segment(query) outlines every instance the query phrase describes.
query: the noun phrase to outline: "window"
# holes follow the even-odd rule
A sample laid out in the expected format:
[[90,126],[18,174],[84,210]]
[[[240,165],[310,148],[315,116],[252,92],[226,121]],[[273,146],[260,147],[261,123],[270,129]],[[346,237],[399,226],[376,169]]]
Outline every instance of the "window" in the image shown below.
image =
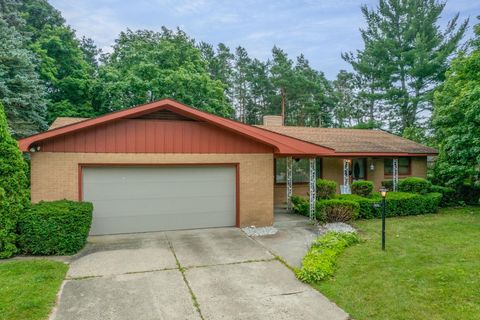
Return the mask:
[[[303,159],[295,160],[294,158],[293,163],[292,173],[293,183],[309,183],[309,159]],[[275,161],[275,183],[281,184],[286,183],[286,158],[276,158]],[[316,157],[316,174],[317,178],[321,178],[321,159]]]
[[[398,169],[399,175],[409,175],[410,173],[410,158],[406,157],[402,157],[404,158],[398,158]],[[384,174],[387,175],[393,175],[393,159],[384,159]]]

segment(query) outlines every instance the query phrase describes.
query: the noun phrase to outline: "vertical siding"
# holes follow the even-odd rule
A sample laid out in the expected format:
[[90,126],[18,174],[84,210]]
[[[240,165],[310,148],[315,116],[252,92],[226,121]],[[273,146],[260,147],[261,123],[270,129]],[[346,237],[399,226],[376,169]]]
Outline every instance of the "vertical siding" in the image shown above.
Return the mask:
[[142,119],[126,119],[105,125],[92,128],[48,140],[42,143],[42,151],[51,152],[103,153],[272,153],[272,148],[242,136],[203,122]]

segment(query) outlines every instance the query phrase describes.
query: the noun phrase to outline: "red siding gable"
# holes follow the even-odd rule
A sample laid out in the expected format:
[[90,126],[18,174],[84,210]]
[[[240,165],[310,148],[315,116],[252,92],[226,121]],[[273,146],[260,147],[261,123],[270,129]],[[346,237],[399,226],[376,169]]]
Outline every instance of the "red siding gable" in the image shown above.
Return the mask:
[[48,139],[40,143],[41,151],[50,152],[121,153],[273,153],[273,148],[240,135],[230,132],[211,125],[206,122],[144,119],[123,119],[117,121],[93,127]]

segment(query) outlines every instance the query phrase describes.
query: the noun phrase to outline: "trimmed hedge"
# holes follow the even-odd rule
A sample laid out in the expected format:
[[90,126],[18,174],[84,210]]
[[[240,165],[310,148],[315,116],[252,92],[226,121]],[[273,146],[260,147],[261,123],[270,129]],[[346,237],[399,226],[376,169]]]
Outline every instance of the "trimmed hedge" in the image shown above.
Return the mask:
[[393,191],[393,180],[389,179],[390,180],[383,180],[381,183],[382,186],[384,187],[389,191]]
[[360,207],[358,203],[354,201],[337,199],[329,199],[327,200],[318,200],[316,203],[316,212],[317,220],[321,221],[332,222],[344,222],[358,218]]
[[344,251],[344,249],[354,244],[359,242],[358,236],[354,233],[327,232],[326,234],[320,237],[315,241],[303,260],[301,269],[297,269],[295,272],[298,279],[304,282],[311,283],[320,281],[334,274],[336,258]]
[[335,181],[323,179],[317,179],[316,184],[317,193],[316,195],[317,199],[331,199],[335,196],[337,187],[337,183]]
[[[436,213],[440,204],[443,195],[439,193],[430,193],[423,195],[411,193],[399,192],[389,192],[386,201],[386,214],[388,217],[395,216],[399,216],[416,215],[430,213]],[[359,218],[369,219],[381,217],[381,208],[374,208],[374,204],[380,204],[382,199],[379,193],[374,193],[368,198],[355,195],[338,195],[337,199],[356,201],[359,205]]]
[[309,216],[310,209],[309,200],[303,197],[296,195],[292,195],[291,199],[293,207],[293,211],[298,214],[305,216]]
[[352,193],[358,195],[365,197],[366,197],[370,196],[373,190],[374,186],[373,182],[369,181],[356,181],[351,184],[352,189]]
[[459,199],[457,199],[456,191],[452,188],[435,185],[431,185],[430,188],[430,192],[433,192],[442,194],[442,199],[439,206],[443,207],[454,206],[458,204],[459,204]]
[[18,226],[19,232],[19,244],[24,253],[37,255],[69,255],[74,254],[84,247],[88,236],[92,220],[93,204],[86,202],[77,202],[65,200],[60,201],[42,202],[34,205],[20,217]]
[[417,177],[409,177],[399,181],[398,186],[398,191],[403,192],[408,192],[412,193],[425,194],[429,192],[431,185],[431,183],[425,179]]

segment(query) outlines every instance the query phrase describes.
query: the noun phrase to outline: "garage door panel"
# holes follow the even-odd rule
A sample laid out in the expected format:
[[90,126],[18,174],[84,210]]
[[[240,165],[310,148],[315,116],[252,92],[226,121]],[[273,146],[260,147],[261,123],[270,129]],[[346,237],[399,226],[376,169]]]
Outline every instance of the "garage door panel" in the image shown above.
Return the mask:
[[[114,217],[106,218],[98,218],[95,225],[92,228],[92,234],[115,234],[122,233],[145,232],[149,232],[165,230],[192,229],[201,228],[208,228],[219,223],[224,216],[225,216],[223,212],[212,213],[210,212],[203,215],[203,219],[199,221],[198,217],[171,215],[168,219],[164,219],[160,222],[154,215],[137,217],[125,217],[120,220]],[[229,221],[224,221],[224,223],[229,223]]]
[[201,167],[88,167],[83,169],[83,200],[94,203],[94,216],[91,234],[106,234],[214,227],[235,225],[236,197],[235,181],[236,177],[235,168],[227,166],[217,167]]
[[182,198],[170,198],[159,206],[158,199],[125,199],[117,200],[115,210],[111,210],[112,207],[111,200],[95,200],[95,213],[97,217],[122,216],[140,216],[144,214],[149,214],[162,215],[174,213],[175,214],[187,214],[192,211],[191,207],[192,207],[191,201],[194,201],[196,206],[199,206],[194,212],[214,211],[218,208],[228,208],[231,212],[235,207],[230,198],[222,197],[223,198],[215,197],[201,197],[197,199],[190,199],[187,201]]
[[163,181],[157,182],[148,182],[144,183],[140,181],[132,181],[116,183],[108,183],[98,184],[90,181],[84,184],[85,188],[90,191],[91,199],[118,199],[120,195],[127,195],[131,198],[149,198],[168,197],[169,194],[173,197],[206,197],[211,196],[211,188],[218,189],[218,196],[231,196],[234,192],[231,187],[231,182],[227,181],[209,181],[203,182],[199,181],[193,182],[189,181],[185,182],[176,182],[172,183]]

